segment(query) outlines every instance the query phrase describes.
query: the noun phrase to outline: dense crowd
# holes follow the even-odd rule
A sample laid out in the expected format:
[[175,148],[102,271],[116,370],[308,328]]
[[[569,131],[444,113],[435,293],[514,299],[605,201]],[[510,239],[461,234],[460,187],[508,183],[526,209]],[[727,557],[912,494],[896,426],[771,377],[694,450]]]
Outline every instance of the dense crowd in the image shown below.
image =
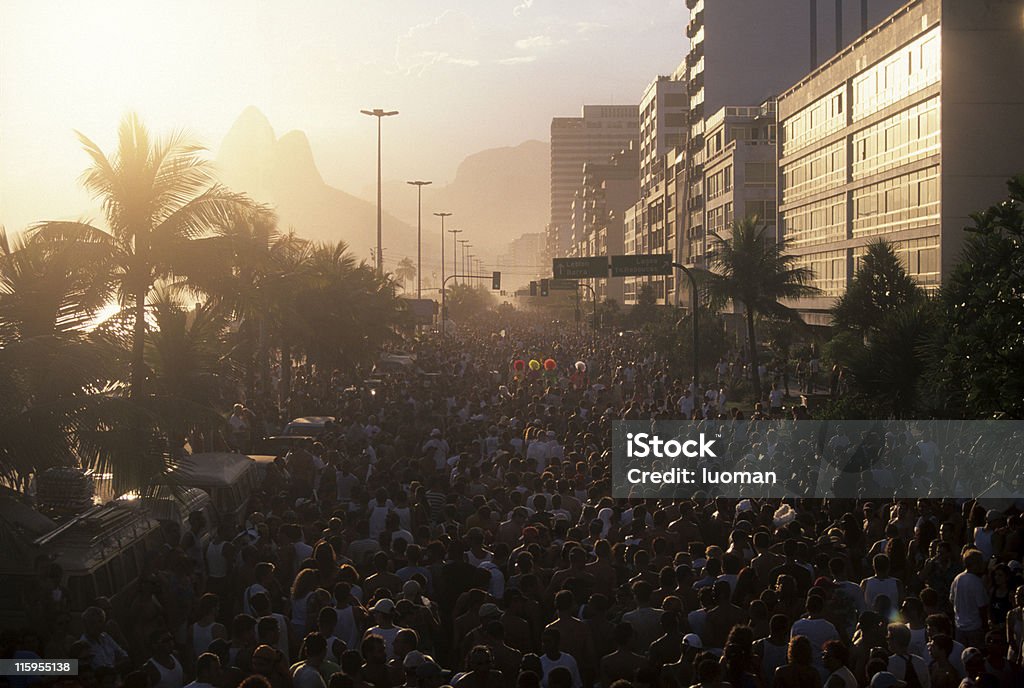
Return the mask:
[[[316,439],[271,463],[242,523],[221,522],[207,545],[198,536],[208,524],[194,516],[177,546],[150,553],[136,589],[118,606],[105,599],[67,601],[85,609],[80,618],[53,604],[36,628],[4,633],[0,656],[78,658],[81,684],[89,688],[379,688],[429,686],[516,688],[721,688],[935,688],[1024,686],[1024,588],[1020,587],[1024,524],[1013,502],[998,511],[976,501],[873,499],[739,499],[697,494],[689,499],[616,500],[610,497],[612,421],[627,419],[808,415],[773,392],[745,415],[728,395],[729,364],[705,387],[671,376],[662,358],[636,338],[544,331],[527,323],[478,323],[473,331],[416,345],[416,373],[391,375],[371,384],[334,372],[295,367],[286,401],[250,400],[228,431],[243,449],[247,435],[271,434],[288,416],[331,415],[337,419]],[[27,678],[9,678],[15,688],[31,685]]]

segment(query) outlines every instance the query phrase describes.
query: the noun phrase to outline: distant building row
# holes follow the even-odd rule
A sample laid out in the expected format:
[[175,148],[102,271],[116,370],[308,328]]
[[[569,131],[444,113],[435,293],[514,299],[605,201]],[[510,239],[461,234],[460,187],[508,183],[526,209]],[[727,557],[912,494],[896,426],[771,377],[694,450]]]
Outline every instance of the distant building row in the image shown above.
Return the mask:
[[[827,325],[831,303],[844,292],[868,241],[882,235],[893,242],[915,280],[927,287],[938,285],[956,262],[969,213],[992,204],[1004,195],[1006,179],[1024,168],[1024,0],[859,0],[779,0],[767,4],[738,0],[688,0],[690,52],[674,74],[657,78],[647,89],[639,106],[585,106],[580,118],[554,118],[551,130],[551,219],[545,240],[549,257],[672,252],[675,259],[694,266],[713,265],[714,234],[726,237],[734,219],[757,214],[814,275],[823,297],[796,304],[810,323]],[[643,282],[649,282],[659,303],[686,303],[684,285],[670,277],[597,280],[598,296],[634,304]]]

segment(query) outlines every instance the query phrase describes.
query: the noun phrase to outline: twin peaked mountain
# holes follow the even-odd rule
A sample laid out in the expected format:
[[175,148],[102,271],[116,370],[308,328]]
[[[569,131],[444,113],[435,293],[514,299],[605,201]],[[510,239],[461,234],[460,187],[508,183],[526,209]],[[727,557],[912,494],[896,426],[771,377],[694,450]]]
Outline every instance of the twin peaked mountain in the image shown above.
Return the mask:
[[[218,175],[222,183],[276,209],[282,231],[292,227],[301,236],[320,241],[345,240],[356,259],[370,261],[370,248],[376,245],[376,203],[327,185],[319,173],[307,135],[295,129],[277,138],[269,121],[256,107],[249,107],[242,113],[223,140],[216,159]],[[451,184],[435,184],[423,191],[424,236],[423,255],[425,278],[439,266],[438,226],[433,211],[444,210],[456,213],[448,225],[464,229],[487,261],[504,251],[507,243],[525,232],[542,231],[548,219],[549,187],[549,144],[529,140],[515,147],[492,149],[473,154],[463,160]],[[383,226],[386,268],[390,270],[403,256],[416,257],[416,192],[402,181],[385,182]],[[373,195],[373,160],[366,161],[368,194]]]

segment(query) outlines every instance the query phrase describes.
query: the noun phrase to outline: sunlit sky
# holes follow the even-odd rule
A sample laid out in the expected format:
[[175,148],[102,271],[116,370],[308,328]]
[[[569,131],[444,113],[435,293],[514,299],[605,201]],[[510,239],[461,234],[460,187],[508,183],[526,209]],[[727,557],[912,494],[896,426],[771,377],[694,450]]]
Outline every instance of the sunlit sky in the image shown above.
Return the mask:
[[672,71],[685,54],[685,6],[683,0],[471,0],[439,2],[424,0],[263,2],[259,0],[95,1],[4,0],[0,5],[0,223],[15,231],[36,220],[99,215],[76,181],[88,162],[72,132],[78,129],[110,151],[121,115],[132,109],[157,133],[183,128],[215,154],[223,136],[245,107],[253,104],[266,114],[278,135],[297,128],[306,131],[326,182],[358,195],[373,187],[375,168],[375,122],[358,111],[376,107],[399,110],[401,115],[384,121],[384,177],[390,179],[424,178],[447,183],[465,156],[487,148],[514,145],[528,139],[548,140],[551,116],[577,115],[582,103],[636,103],[649,80]]

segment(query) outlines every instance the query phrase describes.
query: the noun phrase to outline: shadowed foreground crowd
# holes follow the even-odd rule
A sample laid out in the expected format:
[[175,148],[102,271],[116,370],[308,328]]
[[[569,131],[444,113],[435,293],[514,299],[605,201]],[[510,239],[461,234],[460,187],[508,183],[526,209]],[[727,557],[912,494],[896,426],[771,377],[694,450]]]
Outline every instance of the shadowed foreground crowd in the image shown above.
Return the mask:
[[[610,495],[610,441],[612,420],[734,415],[724,393],[708,394],[666,374],[660,357],[629,338],[554,336],[504,324],[504,337],[480,322],[476,334],[422,344],[416,352],[419,368],[440,374],[391,377],[372,387],[296,367],[288,415],[335,415],[323,436],[272,464],[243,524],[222,523],[209,543],[201,547],[202,517],[193,518],[179,545],[150,553],[139,585],[122,604],[50,595],[34,628],[3,633],[0,657],[79,658],[77,679],[1,678],[14,688],[45,682],[91,688],[372,688],[453,686],[457,688],[673,688],[697,685],[709,688],[893,688],[1013,687],[1023,685],[1024,588],[1020,587],[1024,526],[1016,503],[993,505],[947,500],[756,500],[697,495],[691,500],[613,500]],[[252,400],[261,433],[274,429],[268,400]],[[552,358],[557,368],[518,371],[512,361]]]

